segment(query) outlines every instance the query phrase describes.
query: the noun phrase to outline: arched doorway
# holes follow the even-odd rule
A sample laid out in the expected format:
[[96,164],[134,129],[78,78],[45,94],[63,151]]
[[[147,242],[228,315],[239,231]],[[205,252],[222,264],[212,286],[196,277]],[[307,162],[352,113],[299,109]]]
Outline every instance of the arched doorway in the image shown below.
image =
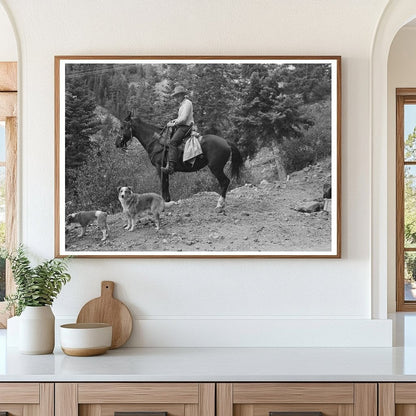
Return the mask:
[[[373,318],[383,319],[387,317],[388,308],[386,299],[391,299],[395,292],[395,168],[395,162],[394,153],[390,152],[392,139],[389,134],[389,119],[392,115],[389,103],[388,68],[388,61],[390,48],[397,33],[401,28],[416,17],[416,3],[412,0],[399,0],[388,4],[380,20],[374,39],[371,60],[371,115],[372,157],[371,161],[372,181],[372,234],[371,238],[372,270],[372,312]],[[389,311],[393,312],[390,300],[389,305]]]

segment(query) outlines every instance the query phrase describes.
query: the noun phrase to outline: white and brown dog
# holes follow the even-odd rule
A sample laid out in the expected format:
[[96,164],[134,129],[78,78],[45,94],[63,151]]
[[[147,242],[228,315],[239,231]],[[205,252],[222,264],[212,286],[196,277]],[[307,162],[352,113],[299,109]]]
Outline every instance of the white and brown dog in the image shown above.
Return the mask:
[[164,210],[166,208],[176,204],[174,201],[169,202],[165,202],[161,196],[155,193],[147,193],[141,194],[133,193],[132,188],[128,186],[123,187],[118,187],[118,198],[123,208],[123,212],[126,214],[127,220],[127,224],[123,227],[129,231],[133,231],[139,217],[150,213],[154,218],[157,230],[160,230],[160,215]]
[[80,212],[69,214],[66,219],[66,225],[73,223],[77,223],[81,225],[81,232],[79,237],[83,237],[85,235],[87,226],[95,220],[97,220],[98,229],[100,229],[102,233],[102,237],[101,241],[105,241],[108,236],[107,213],[102,211],[80,211]]

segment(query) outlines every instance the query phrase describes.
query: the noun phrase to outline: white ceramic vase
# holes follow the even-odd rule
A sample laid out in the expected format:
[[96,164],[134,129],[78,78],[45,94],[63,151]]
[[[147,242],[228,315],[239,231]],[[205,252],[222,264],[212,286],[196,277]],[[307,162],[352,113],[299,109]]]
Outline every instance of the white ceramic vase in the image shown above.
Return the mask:
[[48,354],[53,352],[55,339],[55,318],[50,306],[26,306],[21,315],[19,321],[19,351],[24,354]]

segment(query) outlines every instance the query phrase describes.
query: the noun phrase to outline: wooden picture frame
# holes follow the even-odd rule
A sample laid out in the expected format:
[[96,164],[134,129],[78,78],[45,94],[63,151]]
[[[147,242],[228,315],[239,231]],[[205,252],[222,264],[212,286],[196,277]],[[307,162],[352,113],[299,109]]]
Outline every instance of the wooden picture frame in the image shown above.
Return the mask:
[[[78,257],[208,258],[339,258],[341,254],[341,57],[335,56],[55,56],[55,256],[60,257],[70,255]],[[166,164],[166,154],[153,141],[168,121],[174,119],[182,126],[178,109],[186,101],[192,103],[195,122],[192,133],[194,142],[200,139],[203,155],[195,158],[192,166],[176,158],[176,170],[196,170],[203,165],[210,167],[195,173],[162,174],[160,168]],[[130,187],[134,194],[152,193],[151,202],[164,210],[159,231],[148,221],[132,219],[128,226],[136,229],[130,232],[123,229],[126,215],[132,215],[131,204],[127,213],[118,196],[117,187]],[[224,171],[227,177],[240,170],[241,176],[228,187],[219,162],[223,159],[228,161]],[[134,195],[136,210],[142,209],[143,199]],[[75,221],[85,222],[84,227],[65,223]],[[171,199],[179,203],[165,204]],[[107,237],[105,222],[109,228]]]

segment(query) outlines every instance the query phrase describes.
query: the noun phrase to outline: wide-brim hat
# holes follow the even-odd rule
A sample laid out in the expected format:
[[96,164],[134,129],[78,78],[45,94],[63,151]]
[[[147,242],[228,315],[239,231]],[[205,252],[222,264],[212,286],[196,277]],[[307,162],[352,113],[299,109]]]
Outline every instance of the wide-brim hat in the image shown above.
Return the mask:
[[176,86],[172,94],[171,93],[171,97],[173,97],[180,94],[184,94],[185,96],[186,92],[186,91],[184,87],[180,85],[179,85],[177,86]]

